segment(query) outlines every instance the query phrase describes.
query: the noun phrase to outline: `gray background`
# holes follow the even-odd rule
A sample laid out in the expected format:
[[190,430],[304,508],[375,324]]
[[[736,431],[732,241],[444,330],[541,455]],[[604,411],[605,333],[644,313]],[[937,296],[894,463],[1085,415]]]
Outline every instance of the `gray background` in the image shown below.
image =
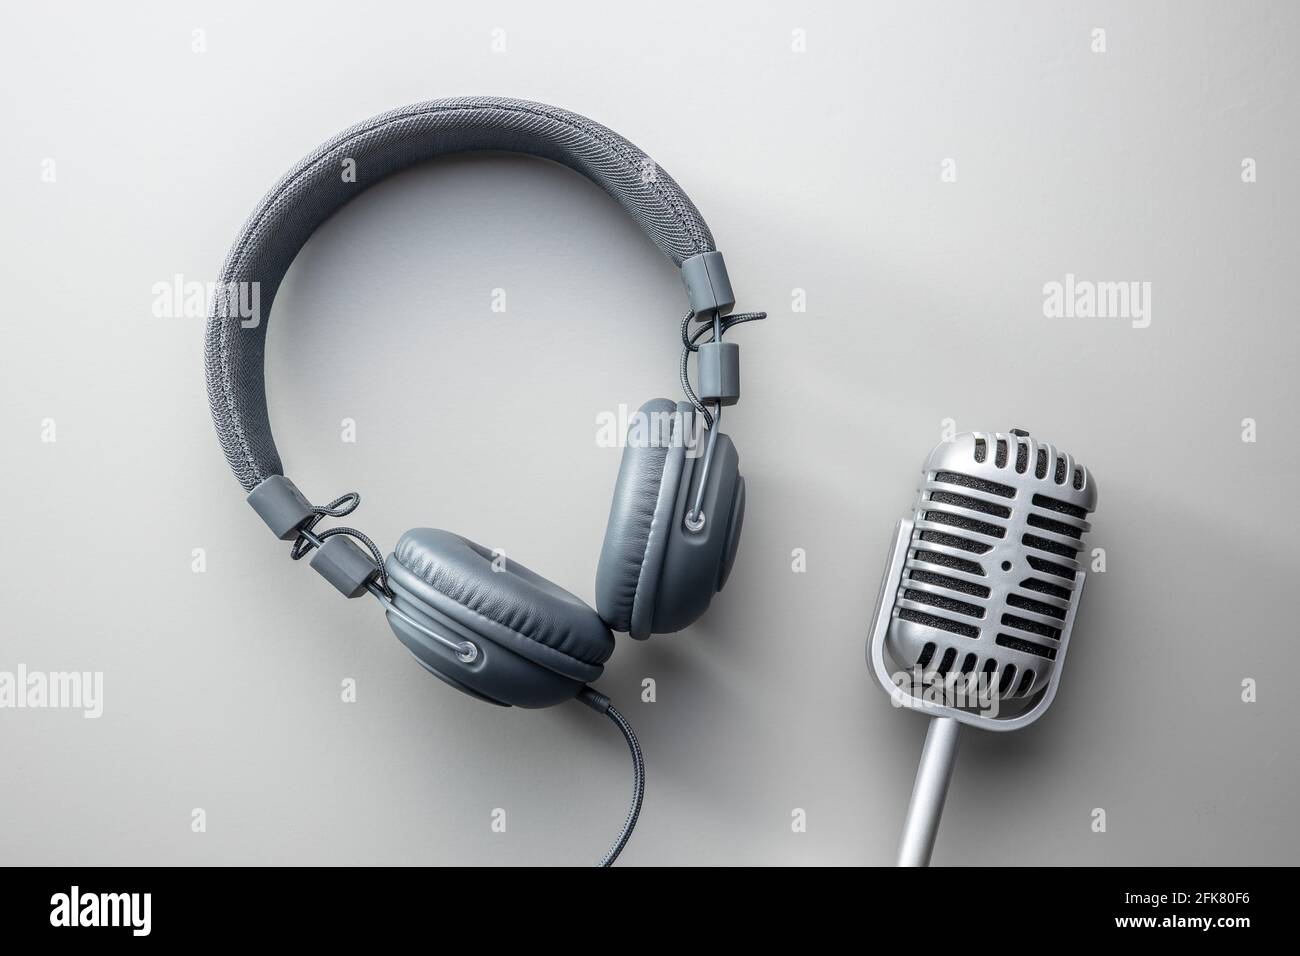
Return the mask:
[[[344,126],[400,103],[470,92],[553,101],[618,129],[670,171],[699,204],[727,255],[742,307],[770,309],[771,321],[742,329],[746,399],[729,417],[751,496],[742,550],[728,589],[690,632],[619,648],[600,685],[629,713],[649,757],[649,793],[627,864],[854,864],[891,862],[924,729],[869,682],[863,644],[889,537],[946,417],[961,430],[1024,427],[1067,448],[1095,471],[1102,499],[1091,544],[1107,549],[1108,573],[1092,576],[1058,700],[1042,722],[1016,735],[965,737],[935,863],[1294,863],[1297,857],[1294,566],[1297,365],[1296,7],[1285,4],[583,4],[313,4],[296,13],[270,4],[21,5],[0,32],[4,318],[0,669],[103,670],[106,713],[0,710],[0,860],[17,863],[590,863],[621,823],[630,786],[626,750],[608,725],[576,704],[539,712],[495,709],[449,691],[415,665],[369,601],[345,602],[266,534],[225,466],[207,416],[200,361],[202,319],[151,315],[154,282],[210,279],[255,200],[302,154]],[[676,391],[676,325],[685,302],[673,268],[609,198],[567,169],[514,157],[480,157],[425,166],[372,189],[324,226],[295,263],[273,317],[268,363],[272,417],[288,469],[317,501],[356,488],[366,497],[356,522],[387,547],[409,526],[447,527],[508,553],[589,599],[619,452],[595,445],[595,415]],[[1065,277],[1152,282],[1152,323],[1043,317],[1042,285]],[[638,702],[642,678],[657,680],[658,702]],[[358,680],[358,703],[339,702],[343,678]],[[489,311],[492,288],[507,289],[508,313]],[[1107,29],[1107,52],[1090,53],[1092,28]],[[1258,183],[1241,182],[1242,158],[1257,159]],[[358,442],[340,442],[341,419],[357,420]],[[507,834],[489,830],[494,807],[507,809]],[[207,53],[191,53],[191,29],[206,29]],[[943,158],[957,160],[957,183],[939,181]],[[1241,702],[1242,679],[1258,680],[1258,702]],[[207,833],[190,832],[193,807],[207,811]],[[39,441],[43,418],[57,421],[57,443]],[[1092,808],[1107,810],[1107,833],[1091,832]],[[57,183],[39,181],[44,158],[57,160]],[[1258,420],[1258,442],[1242,443],[1244,417]],[[207,573],[191,572],[192,548],[206,549]],[[806,549],[807,573],[791,573],[792,549]],[[807,833],[791,832],[792,809],[807,810]],[[493,27],[506,30],[507,53],[490,51]],[[807,290],[807,313],[791,311],[793,288]],[[793,29],[806,29],[807,53],[791,52]]]

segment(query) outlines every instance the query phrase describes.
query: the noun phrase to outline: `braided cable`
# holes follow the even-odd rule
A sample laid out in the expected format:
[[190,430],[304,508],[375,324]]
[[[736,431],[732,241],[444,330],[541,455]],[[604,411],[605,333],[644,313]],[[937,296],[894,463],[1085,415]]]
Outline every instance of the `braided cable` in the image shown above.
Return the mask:
[[634,776],[633,798],[622,828],[614,842],[597,864],[598,868],[608,868],[615,862],[628,842],[637,822],[644,798],[645,784],[645,770],[643,754],[637,738],[629,722],[610,702],[606,696],[590,687],[585,687],[578,693],[578,700],[610,719],[624,736],[632,756]]
[[[714,328],[713,323],[704,323],[692,333],[688,332],[690,324],[697,314],[692,310],[686,313],[680,327],[680,334],[683,347],[679,367],[679,376],[682,389],[690,402],[704,419],[706,428],[711,429],[713,425],[713,416],[698,397],[691,384],[689,374],[689,357],[691,353],[698,352],[700,345],[713,341],[712,335]],[[718,340],[733,326],[767,318],[767,312],[750,312],[724,317],[720,320]],[[704,343],[700,341],[706,334],[710,336]]]
[[[312,505],[313,516],[301,525],[299,533],[292,546],[290,554],[292,560],[296,561],[306,556],[317,545],[307,535],[314,532],[316,525],[326,517],[338,518],[348,516],[358,508],[362,497],[356,492],[348,492],[324,505]],[[371,538],[359,530],[351,527],[341,526],[328,529],[313,536],[320,543],[335,535],[346,535],[360,542],[367,550],[376,566],[375,576],[384,595],[391,599],[393,595],[389,585],[382,552]]]
[[629,723],[621,713],[611,705],[605,713],[613,721],[625,738],[632,756],[634,768],[634,791],[633,800],[622,828],[615,841],[597,865],[603,869],[612,865],[625,847],[637,822],[643,801],[645,785],[645,772],[643,755],[639,743]]

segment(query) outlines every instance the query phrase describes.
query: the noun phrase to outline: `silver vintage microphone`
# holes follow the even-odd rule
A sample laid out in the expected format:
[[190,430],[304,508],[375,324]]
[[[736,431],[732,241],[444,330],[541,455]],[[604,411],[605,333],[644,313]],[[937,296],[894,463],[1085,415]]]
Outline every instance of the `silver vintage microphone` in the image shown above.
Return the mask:
[[1086,516],[1096,508],[1096,489],[1090,473],[1069,455],[1017,428],[1008,433],[965,433],[935,447],[924,466],[913,516],[898,523],[892,543],[866,652],[872,673],[897,704],[932,716],[913,790],[898,858],[898,866],[928,866],[951,775],[960,724],[998,731],[1022,728],[1042,716],[1054,698],[1084,584],[1083,537],[1091,528]]

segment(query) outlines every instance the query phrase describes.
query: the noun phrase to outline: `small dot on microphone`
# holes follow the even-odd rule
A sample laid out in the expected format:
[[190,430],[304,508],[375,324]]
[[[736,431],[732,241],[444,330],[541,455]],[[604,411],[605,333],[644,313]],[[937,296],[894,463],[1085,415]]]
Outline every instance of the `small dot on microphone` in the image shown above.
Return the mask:
[[1001,567],[1003,571],[1010,571],[1012,568],[1012,563],[1009,561],[1002,561]]

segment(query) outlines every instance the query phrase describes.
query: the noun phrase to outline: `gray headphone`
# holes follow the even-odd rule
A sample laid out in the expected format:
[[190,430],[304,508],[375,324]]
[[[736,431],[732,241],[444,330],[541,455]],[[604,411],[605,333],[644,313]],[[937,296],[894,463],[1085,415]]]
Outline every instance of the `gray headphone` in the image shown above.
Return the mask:
[[[613,629],[640,639],[681,630],[699,618],[724,585],[735,557],[744,513],[745,489],[735,445],[719,429],[721,408],[739,400],[739,348],[721,338],[727,328],[763,314],[731,315],[734,299],[723,260],[699,211],[674,180],[627,140],[584,117],[551,106],[511,99],[472,97],[430,101],[384,113],[344,131],[314,150],[275,185],[251,214],[229,252],[216,287],[220,291],[256,287],[267,310],[291,262],[316,228],[360,191],[407,167],[442,155],[497,149],[533,155],[564,164],[589,178],[621,204],[682,271],[690,306],[682,327],[681,382],[690,401],[651,400],[639,410],[621,463],[596,577],[597,609],[515,561],[503,561],[486,548],[448,531],[420,527],[404,534],[386,561],[372,540],[352,527],[317,528],[322,519],[348,516],[361,501],[355,492],[316,506],[285,475],[268,420],[263,366],[267,322],[244,323],[234,294],[217,294],[206,326],[205,371],[211,413],[226,457],[254,509],[280,539],[293,542],[292,557],[311,555],[311,565],[350,599],[369,593],[379,599],[397,636],[429,672],[468,694],[493,703],[538,708],[575,698],[610,713],[609,701],[589,688],[614,650]],[[698,354],[699,391],[692,390],[686,367],[690,353]],[[702,456],[695,432],[708,427]]]

